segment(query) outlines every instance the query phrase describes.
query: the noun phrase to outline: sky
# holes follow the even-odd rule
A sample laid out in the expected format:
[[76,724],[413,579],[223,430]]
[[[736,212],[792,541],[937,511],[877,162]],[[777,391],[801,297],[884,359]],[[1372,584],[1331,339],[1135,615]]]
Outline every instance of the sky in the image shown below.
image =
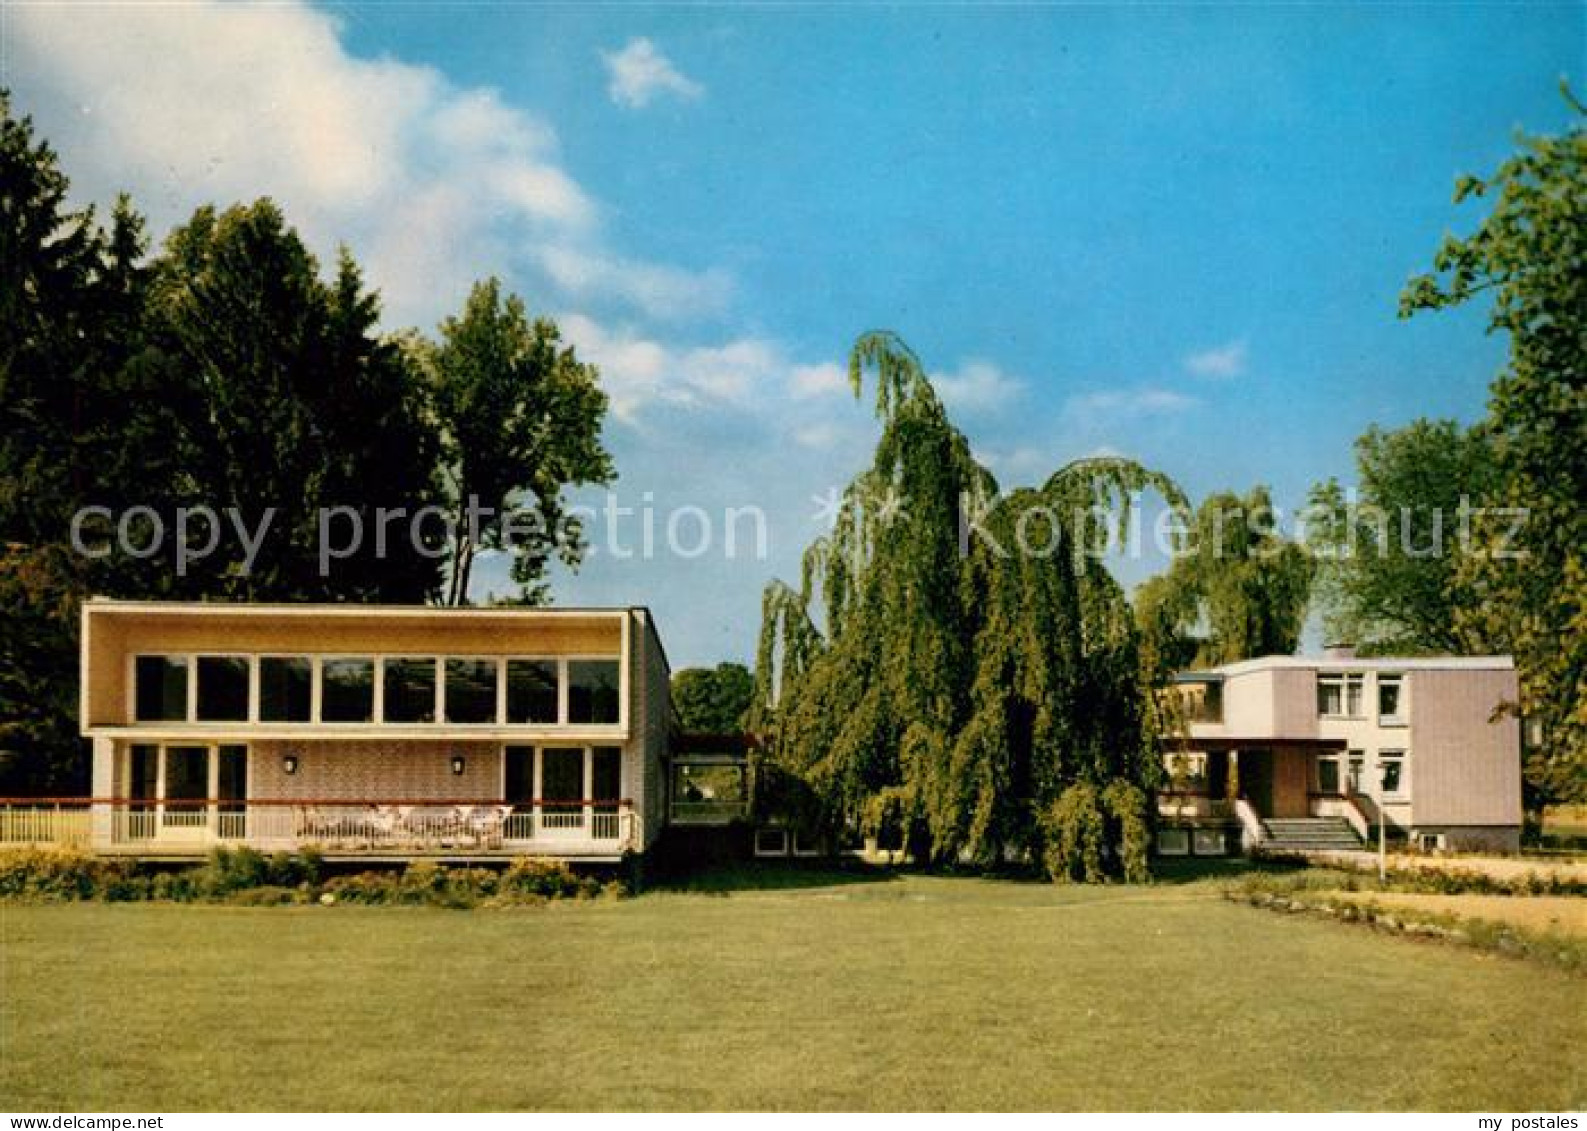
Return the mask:
[[[644,604],[654,609],[674,667],[752,658],[762,589],[773,576],[797,581],[800,551],[829,521],[832,495],[866,464],[878,430],[870,403],[847,389],[847,348],[868,328],[896,330],[927,364],[952,416],[1005,488],[1039,482],[1069,460],[1096,453],[1126,454],[1171,475],[1193,496],[1263,483],[1289,508],[1326,476],[1353,479],[1352,441],[1369,425],[1398,426],[1420,415],[1476,420],[1505,352],[1477,309],[1398,319],[1396,296],[1448,232],[1470,231],[1483,206],[1450,201],[1457,174],[1490,171],[1514,150],[1514,131],[1554,132],[1568,121],[1559,78],[1587,89],[1587,4],[1434,5],[597,6],[404,2],[398,5],[0,4],[0,80],[57,150],[81,202],[129,191],[159,237],[201,205],[273,196],[325,261],[345,242],[383,297],[385,326],[435,328],[481,276],[499,275],[600,367],[612,407],[604,432],[620,476],[612,490],[578,494],[592,510],[592,552],[580,572],[555,574],[556,604]],[[504,561],[483,562],[477,593],[506,586]],[[1120,565],[1126,582],[1154,569],[1151,559]]]

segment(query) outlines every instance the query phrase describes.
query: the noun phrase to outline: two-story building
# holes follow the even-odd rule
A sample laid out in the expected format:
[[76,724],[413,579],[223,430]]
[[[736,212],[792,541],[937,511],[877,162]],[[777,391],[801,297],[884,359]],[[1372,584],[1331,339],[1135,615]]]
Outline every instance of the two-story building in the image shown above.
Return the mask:
[[1509,657],[1358,658],[1348,649],[1331,649],[1322,658],[1265,657],[1181,675],[1175,680],[1186,731],[1167,757],[1168,784],[1159,798],[1159,850],[1167,854],[1216,854],[1240,846],[1288,849],[1357,847],[1374,836],[1381,820],[1392,834],[1426,850],[1518,850],[1521,821],[1520,727],[1507,707],[1517,699],[1517,676]]
[[650,848],[664,824],[670,702],[668,664],[651,616],[644,608],[552,609],[128,602],[94,599],[82,611],[81,718],[94,758],[87,838],[95,851],[159,859],[199,856],[215,845],[248,845],[267,852],[313,846],[328,857],[465,859],[530,855],[601,863]]

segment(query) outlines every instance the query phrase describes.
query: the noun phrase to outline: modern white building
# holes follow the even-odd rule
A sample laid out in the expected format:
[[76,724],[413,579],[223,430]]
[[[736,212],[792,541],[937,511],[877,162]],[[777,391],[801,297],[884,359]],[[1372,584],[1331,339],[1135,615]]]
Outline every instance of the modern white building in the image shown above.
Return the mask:
[[1521,823],[1520,724],[1510,709],[1518,695],[1516,672],[1510,657],[1357,657],[1344,648],[1316,657],[1265,657],[1181,675],[1176,681],[1186,732],[1168,758],[1169,784],[1160,798],[1160,850],[1169,854],[1229,850],[1235,833],[1246,848],[1350,847],[1371,838],[1382,819],[1391,833],[1424,850],[1518,850]]

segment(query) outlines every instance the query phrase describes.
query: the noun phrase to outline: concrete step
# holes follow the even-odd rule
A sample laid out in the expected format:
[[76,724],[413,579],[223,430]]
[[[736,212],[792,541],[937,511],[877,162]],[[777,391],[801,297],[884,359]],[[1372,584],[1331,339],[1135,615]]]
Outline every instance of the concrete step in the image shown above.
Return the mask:
[[1348,822],[1341,818],[1270,818],[1263,822],[1267,835],[1262,847],[1270,850],[1299,852],[1355,849],[1361,847],[1362,842]]

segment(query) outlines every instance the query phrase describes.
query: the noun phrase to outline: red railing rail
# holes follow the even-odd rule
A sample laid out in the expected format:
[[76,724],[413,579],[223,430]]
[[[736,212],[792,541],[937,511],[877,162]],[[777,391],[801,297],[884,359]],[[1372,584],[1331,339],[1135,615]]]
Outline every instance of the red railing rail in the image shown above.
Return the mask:
[[305,797],[301,798],[218,798],[182,799],[115,797],[0,797],[0,806],[33,807],[61,806],[126,805],[181,807],[203,807],[220,805],[281,806],[325,805],[358,806],[538,806],[544,808],[603,806],[633,807],[634,802],[628,798],[588,799],[562,799],[428,798]]

